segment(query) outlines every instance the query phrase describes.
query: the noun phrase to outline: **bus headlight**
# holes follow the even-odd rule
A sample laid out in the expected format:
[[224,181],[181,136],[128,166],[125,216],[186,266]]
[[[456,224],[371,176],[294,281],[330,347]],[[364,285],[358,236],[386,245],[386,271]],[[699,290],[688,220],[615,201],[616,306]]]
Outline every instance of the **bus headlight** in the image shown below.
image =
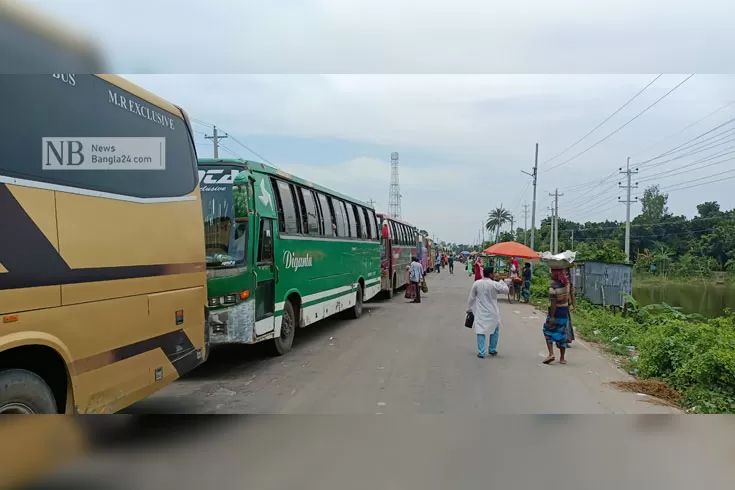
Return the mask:
[[227,304],[233,304],[237,302],[237,296],[233,294],[234,295],[226,295],[224,298],[224,303]]
[[215,307],[220,306],[220,298],[216,297],[210,297],[208,301],[208,305],[211,307]]

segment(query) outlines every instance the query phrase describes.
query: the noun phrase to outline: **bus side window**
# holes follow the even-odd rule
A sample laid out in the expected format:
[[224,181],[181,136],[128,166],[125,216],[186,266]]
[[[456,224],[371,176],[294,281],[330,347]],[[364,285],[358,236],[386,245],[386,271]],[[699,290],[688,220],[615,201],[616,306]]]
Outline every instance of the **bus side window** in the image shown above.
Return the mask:
[[292,185],[286,182],[278,180],[277,185],[278,193],[280,197],[282,212],[278,214],[282,214],[283,223],[279,228],[289,234],[296,234],[300,233],[299,214],[296,205],[295,193]]
[[356,207],[354,204],[350,203],[351,204],[347,204],[348,214],[350,219],[351,229],[351,236],[354,238],[361,238],[361,230],[359,221],[357,216]]
[[299,189],[304,193],[302,198],[304,205],[306,217],[305,230],[307,230],[310,235],[320,235],[320,226],[317,206],[313,192],[305,189]]
[[323,194],[319,192],[318,198],[322,214],[322,220],[323,228],[322,232],[324,236],[333,237],[335,234],[335,225],[334,216],[331,210],[331,207],[327,197]]
[[368,222],[366,209],[361,207],[356,207],[360,223],[362,235],[361,236],[362,239],[371,239],[372,237],[370,230],[367,224]]
[[303,234],[308,234],[308,224],[307,211],[304,198],[304,191],[302,187],[298,186],[294,186],[296,191],[296,195],[300,212],[301,222],[300,220],[301,229]]
[[273,178],[271,178],[271,184],[274,191],[278,221],[278,228],[280,232],[285,232],[285,223],[283,206],[278,186],[280,183]]
[[345,236],[354,238],[356,236],[354,222],[354,217],[351,217],[349,212],[347,206],[344,201],[338,199],[338,204],[342,209],[345,222],[345,228],[346,232]]
[[348,237],[348,229],[346,225],[346,219],[344,207],[339,199],[329,197],[332,207],[335,219],[336,236],[341,237]]
[[269,264],[273,263],[273,220],[261,218],[260,223],[259,241],[257,261],[258,264]]

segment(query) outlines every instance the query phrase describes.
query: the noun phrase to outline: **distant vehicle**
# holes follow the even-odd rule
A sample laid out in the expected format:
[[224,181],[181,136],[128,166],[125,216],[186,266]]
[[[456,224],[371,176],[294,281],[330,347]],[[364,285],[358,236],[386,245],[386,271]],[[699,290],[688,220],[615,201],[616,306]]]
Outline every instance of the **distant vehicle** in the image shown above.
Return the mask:
[[420,246],[418,229],[414,226],[379,213],[378,218],[380,223],[381,235],[380,258],[380,268],[381,288],[389,297],[393,296],[395,291],[406,286],[406,268],[411,262],[413,256],[417,256],[417,252]]
[[282,356],[291,349],[296,329],[343,311],[348,311],[353,318],[361,317],[364,302],[374,297],[380,290],[380,235],[375,213],[371,206],[261,163],[237,159],[199,159],[199,173],[203,207],[208,286],[209,330],[212,344],[221,344],[271,342],[275,353]]

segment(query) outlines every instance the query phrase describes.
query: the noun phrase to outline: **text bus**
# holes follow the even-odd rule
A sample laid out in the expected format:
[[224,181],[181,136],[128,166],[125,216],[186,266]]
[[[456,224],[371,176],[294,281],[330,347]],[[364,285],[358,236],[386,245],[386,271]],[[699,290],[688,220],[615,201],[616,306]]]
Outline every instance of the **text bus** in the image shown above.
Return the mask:
[[[0,75],[0,132],[4,144],[0,160],[0,329],[0,413],[112,413],[164,387],[205,360],[206,276],[201,203],[196,168],[196,155],[189,123],[183,110],[119,77],[111,75]],[[146,155],[157,160],[155,171],[125,163],[96,165],[93,157],[101,155],[122,157]]]
[[204,211],[210,336],[212,344],[272,342],[275,352],[282,355],[291,349],[295,330],[347,309],[355,319],[362,314],[363,302],[373,298],[380,290],[379,230],[374,210],[368,205],[261,163],[235,159],[199,159],[199,167]]
[[419,240],[418,229],[412,225],[399,221],[379,213],[378,217],[381,229],[381,245],[380,249],[381,263],[381,289],[387,293],[388,297],[392,297],[396,290],[406,286],[406,269],[410,264],[413,256],[417,256]]

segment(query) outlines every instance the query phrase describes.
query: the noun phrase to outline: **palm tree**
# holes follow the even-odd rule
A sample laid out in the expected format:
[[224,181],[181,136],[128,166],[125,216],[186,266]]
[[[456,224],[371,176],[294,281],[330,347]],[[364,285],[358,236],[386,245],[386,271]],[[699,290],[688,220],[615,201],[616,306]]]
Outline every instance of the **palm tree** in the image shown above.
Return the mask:
[[665,277],[668,264],[674,255],[673,249],[663,242],[655,241],[654,244],[654,259],[661,264],[661,271]]
[[511,221],[511,215],[509,211],[503,208],[501,203],[501,206],[489,212],[485,225],[487,230],[492,233],[494,231],[496,234],[495,242],[497,242],[502,226],[507,223]]

